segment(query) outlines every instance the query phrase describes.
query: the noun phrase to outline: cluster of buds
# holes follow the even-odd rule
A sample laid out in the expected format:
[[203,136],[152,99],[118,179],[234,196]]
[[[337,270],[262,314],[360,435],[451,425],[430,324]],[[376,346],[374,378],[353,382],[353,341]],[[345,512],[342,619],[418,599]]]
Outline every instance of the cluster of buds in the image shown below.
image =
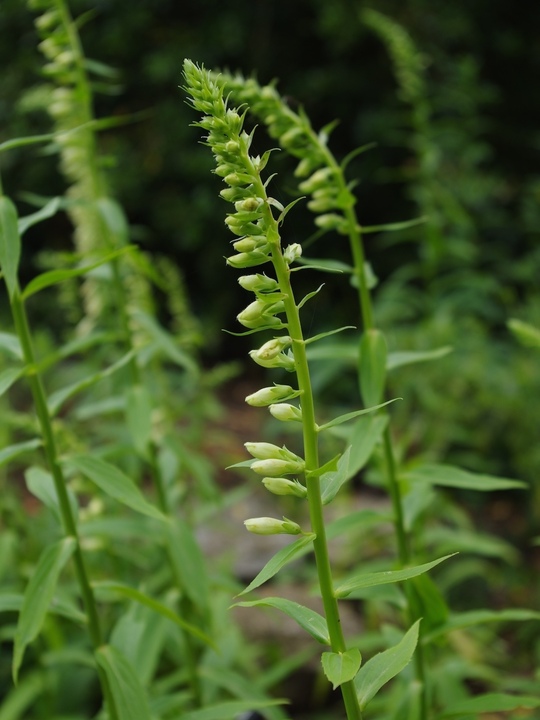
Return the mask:
[[[227,215],[225,224],[236,237],[232,244],[236,254],[227,257],[227,265],[241,269],[253,267],[273,261],[275,253],[279,253],[284,261],[289,266],[301,256],[301,245],[295,243],[282,250],[276,220],[272,213],[272,206],[284,213],[283,205],[266,195],[266,185],[261,182],[260,174],[268,161],[270,153],[254,157],[249,154],[252,138],[243,129],[244,114],[228,107],[223,95],[224,80],[187,60],[184,64],[184,77],[192,105],[205,115],[197,124],[207,132],[205,140],[212,150],[216,161],[215,173],[228,185],[219,193],[225,200],[234,204],[234,211]],[[271,492],[278,495],[306,496],[307,490],[299,481],[284,476],[304,473],[304,460],[287,449],[267,443],[246,443],[246,449],[255,459],[251,465],[252,471],[263,476],[262,483]],[[241,276],[238,283],[246,290],[255,294],[255,298],[236,318],[249,332],[287,329],[287,323],[278,316],[285,312],[285,296],[277,280],[262,273]],[[301,394],[288,385],[276,385],[271,388],[264,388],[245,399],[249,405],[268,408],[271,414],[281,421],[302,421],[301,409],[287,402]],[[295,372],[295,361],[291,348],[293,341],[287,333],[269,340],[249,354],[254,362],[266,368],[278,368]],[[258,518],[246,521],[247,530],[258,534],[301,533],[300,526],[286,519]]]
[[296,113],[280,95],[273,84],[262,86],[253,78],[245,78],[239,74],[222,76],[225,80],[227,90],[231,91],[234,97],[248,105],[252,113],[263,121],[268,129],[270,136],[278,140],[281,146],[300,161],[294,173],[299,178],[306,178],[299,186],[300,193],[312,196],[307,207],[317,215],[315,222],[322,230],[334,230],[346,234],[348,225],[341,212],[356,203],[350,188],[344,188],[340,176],[341,172],[326,149],[329,134],[334,124],[328,126],[318,133],[314,131],[308,118],[302,111]]

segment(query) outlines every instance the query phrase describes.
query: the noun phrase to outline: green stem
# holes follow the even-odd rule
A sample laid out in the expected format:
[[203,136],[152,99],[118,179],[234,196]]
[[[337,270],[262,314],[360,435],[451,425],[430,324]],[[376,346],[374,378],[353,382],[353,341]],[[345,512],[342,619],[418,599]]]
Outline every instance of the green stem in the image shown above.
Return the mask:
[[[64,474],[59,461],[52,421],[48,408],[44,387],[36,362],[31,332],[23,302],[17,289],[10,298],[15,327],[21,344],[34,403],[42,434],[45,455],[53,480],[59,504],[61,518],[65,534],[75,539],[76,543],[73,557],[76,575],[79,585],[88,621],[89,634],[93,646],[96,651],[103,643],[102,635],[97,607],[81,547],[76,523],[69,500]],[[102,669],[97,667],[103,692],[112,720],[118,720],[118,713],[110,689],[108,681]]]
[[[320,589],[328,628],[332,651],[344,653],[347,649],[342,629],[337,600],[334,593],[332,575],[324,520],[319,477],[312,474],[319,467],[318,442],[313,396],[305,344],[302,332],[298,308],[295,302],[290,280],[290,270],[282,255],[279,245],[273,244],[272,255],[278,281],[281,289],[285,296],[284,303],[287,317],[288,331],[291,338],[301,402],[303,423],[304,454],[311,527],[316,536],[313,543]],[[362,716],[353,681],[340,685],[347,714],[348,720],[361,720]]]

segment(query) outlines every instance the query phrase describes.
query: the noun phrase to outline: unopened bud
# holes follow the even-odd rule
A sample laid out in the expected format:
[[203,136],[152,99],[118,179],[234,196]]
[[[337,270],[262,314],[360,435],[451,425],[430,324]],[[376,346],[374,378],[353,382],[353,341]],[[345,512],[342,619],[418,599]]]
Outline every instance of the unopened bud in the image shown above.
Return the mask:
[[243,444],[247,450],[254,458],[259,459],[282,458],[283,449],[276,445],[264,442],[247,442]]
[[239,284],[246,290],[256,292],[271,292],[279,289],[279,283],[274,279],[270,278],[263,274],[254,274],[240,277],[238,280]]
[[253,359],[257,358],[257,360],[269,360],[274,358],[280,354],[292,341],[289,336],[283,336],[278,338],[275,338],[265,343],[257,350],[253,352]]
[[293,243],[286,248],[283,254],[283,256],[287,264],[291,264],[296,260],[302,255],[302,249],[301,245],[297,243]]
[[250,197],[243,200],[241,200],[235,203],[235,209],[239,212],[253,212],[257,210],[263,202],[261,198]]
[[230,256],[226,259],[227,264],[234,268],[241,269],[252,267],[263,264],[270,261],[271,257],[263,252],[254,251],[252,252],[242,252],[236,255]]
[[333,174],[333,170],[327,166],[323,168],[320,168],[316,171],[306,180],[299,184],[299,189],[301,193],[310,194],[319,189],[327,185],[329,180]]
[[267,489],[273,494],[283,496],[288,495],[292,495],[303,498],[307,496],[307,489],[300,483],[296,480],[290,480],[286,478],[267,477],[262,479],[262,482]]
[[302,533],[300,526],[296,523],[286,519],[280,520],[274,518],[264,517],[252,518],[244,521],[245,526],[248,531],[255,534],[265,535],[284,534],[290,534],[294,535]]
[[278,420],[286,422],[291,421],[302,421],[302,413],[300,409],[288,403],[277,403],[269,406],[269,410],[273,417],[274,417]]
[[249,405],[255,407],[265,407],[281,400],[289,399],[298,395],[298,391],[294,391],[292,387],[287,385],[275,385],[272,387],[265,387],[254,393],[249,395],[245,398],[245,402]]
[[295,461],[291,460],[285,460],[272,458],[270,459],[257,460],[251,465],[251,469],[258,474],[271,477],[279,477],[283,475],[303,473],[305,465],[303,460],[299,459]]
[[[259,365],[266,368],[282,368],[289,372],[293,372],[296,367],[294,358],[290,354],[280,353],[274,357],[268,358],[260,357],[257,350],[253,350],[248,353],[254,361]],[[277,320],[281,322],[276,318],[273,319]]]

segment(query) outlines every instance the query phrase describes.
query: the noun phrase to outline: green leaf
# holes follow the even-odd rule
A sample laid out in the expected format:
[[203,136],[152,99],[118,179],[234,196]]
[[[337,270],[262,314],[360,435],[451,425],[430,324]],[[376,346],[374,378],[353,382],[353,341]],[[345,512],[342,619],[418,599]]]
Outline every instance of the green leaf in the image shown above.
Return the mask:
[[9,691],[3,699],[0,708],[0,720],[21,720],[26,717],[25,710],[35,707],[36,699],[47,690],[48,686],[46,674],[40,671],[27,674],[20,683]]
[[23,369],[13,368],[9,368],[0,374],[0,396],[2,396],[13,384],[23,373]]
[[92,585],[97,591],[103,591],[115,593],[132,600],[140,604],[145,606],[174,623],[185,631],[186,631],[216,650],[213,640],[195,626],[185,621],[166,605],[142,592],[136,589],[124,584],[112,581],[93,582]]
[[443,357],[452,352],[453,348],[450,346],[445,346],[429,351],[409,351],[393,352],[388,354],[386,364],[387,371],[389,371],[402,366],[434,360]]
[[501,538],[487,533],[481,533],[460,528],[457,532],[455,528],[439,526],[426,530],[425,541],[436,546],[439,552],[454,552],[458,551],[489,557],[496,557],[506,559],[509,563],[516,562],[518,555],[515,547]]
[[512,608],[498,611],[486,610],[476,610],[459,613],[452,613],[446,622],[423,636],[423,642],[431,642],[432,640],[455,630],[473,627],[485,623],[535,621],[540,621],[540,612],[528,609]]
[[298,263],[302,265],[304,269],[316,269],[316,270],[334,273],[342,273],[351,274],[353,270],[352,266],[337,260],[329,259],[298,258]]
[[475,473],[456,467],[443,464],[427,463],[415,467],[403,473],[403,477],[412,482],[424,482],[433,485],[479,491],[490,491],[523,488],[527,487],[526,483],[510,479]]
[[194,360],[182,350],[178,346],[172,336],[168,333],[149,315],[140,311],[136,311],[133,315],[134,320],[149,334],[156,346],[163,355],[176,364],[188,372],[194,375],[198,375],[198,367]]
[[270,707],[282,704],[287,701],[281,699],[273,700],[266,700],[254,699],[252,700],[237,700],[227,701],[200,709],[184,712],[181,714],[181,720],[235,720],[242,713]]
[[23,360],[23,355],[21,346],[18,338],[15,334],[0,332],[0,349],[6,352],[13,357],[19,360]]
[[60,206],[60,198],[56,197],[47,202],[41,209],[34,213],[18,220],[18,228],[21,238],[29,228],[45,219],[52,217],[58,210]]
[[349,441],[351,445],[351,449],[348,472],[350,478],[354,477],[366,464],[370,458],[384,431],[388,423],[388,415],[377,415],[376,416],[364,417],[360,418],[355,424],[349,437]]
[[281,224],[288,213],[297,203],[306,198],[304,197],[306,196],[301,196],[294,200],[285,207],[280,214],[277,219],[277,223]]
[[302,300],[298,303],[297,309],[299,310],[311,299],[317,295],[321,291],[325,284],[321,284],[316,290],[306,294]]
[[336,597],[345,597],[351,592],[357,589],[404,581],[422,574],[428,571],[440,563],[456,554],[456,552],[427,563],[412,567],[394,571],[387,571],[371,573],[360,573],[351,577],[344,583],[337,587],[335,591]]
[[391,648],[378,654],[365,663],[360,669],[354,681],[361,710],[363,711],[369,702],[376,694],[381,687],[403,670],[410,661],[412,657],[418,641],[420,619],[413,625],[398,644]]
[[179,517],[175,517],[167,527],[166,532],[169,555],[171,559],[182,590],[192,601],[196,606],[201,608],[203,612],[207,610],[209,605],[209,590],[204,557],[190,525]]
[[27,284],[22,294],[23,301],[45,288],[85,274],[96,268],[108,263],[123,254],[129,251],[131,247],[124,247],[120,249],[102,256],[92,263],[79,267],[68,269],[61,269],[48,271],[39,275]]
[[362,509],[331,522],[326,527],[326,532],[328,540],[338,537],[343,534],[352,531],[357,528],[365,528],[371,524],[378,524],[382,522],[387,522],[391,520],[391,513],[383,513],[370,509]]
[[323,669],[326,676],[332,684],[334,690],[341,685],[354,679],[361,665],[361,655],[358,648],[352,648],[344,652],[323,652],[321,658]]
[[265,597],[257,600],[237,603],[236,606],[243,607],[266,606],[277,608],[295,621],[315,639],[320,643],[326,645],[330,644],[329,632],[325,618],[318,613],[298,603],[283,598],[275,597]]
[[380,232],[390,232],[399,231],[425,223],[429,219],[425,216],[423,216],[412,220],[390,223],[374,226],[362,226],[362,233],[365,234]]
[[117,468],[99,458],[81,455],[69,457],[65,462],[67,466],[77,470],[103,490],[109,496],[138,512],[162,520],[166,520],[165,516],[155,507],[148,503],[138,488],[129,477]]
[[114,247],[125,247],[128,241],[129,229],[128,224],[123,209],[117,201],[109,197],[100,197],[96,204],[98,211],[102,218],[109,233],[109,242]]
[[57,543],[46,548],[42,554],[24,593],[24,598],[15,635],[12,668],[13,679],[16,683],[26,647],[36,638],[40,631],[54,594],[60,573],[76,547],[76,542],[74,538],[68,536]]
[[540,698],[527,696],[515,696],[507,694],[497,693],[491,693],[460,701],[445,709],[439,717],[444,718],[448,717],[467,716],[478,713],[497,712],[503,712],[521,709],[531,709],[540,707]]
[[98,382],[110,376],[131,362],[135,356],[135,351],[131,350],[115,363],[107,368],[95,374],[89,375],[78,381],[53,393],[48,400],[48,405],[49,411],[52,416],[56,415],[67,400],[79,393],[91,387]]
[[507,323],[508,327],[514,335],[520,342],[522,344],[527,347],[540,347],[540,329],[528,323],[526,323],[518,319],[510,319]]
[[117,711],[118,720],[152,720],[146,693],[128,660],[115,647],[105,644],[96,650],[96,660],[105,672],[109,683],[110,689]]
[[349,446],[338,460],[337,467],[337,471],[325,473],[320,477],[321,487],[321,497],[323,505],[328,504],[332,501],[342,486],[350,477],[348,469],[350,457],[351,447]]
[[402,398],[396,398],[374,406],[342,415],[325,424],[318,427],[318,432],[340,425],[362,415],[369,414],[382,408]]
[[334,330],[321,333],[306,340],[305,343],[306,346],[310,344],[332,335],[342,332],[349,329],[356,329],[356,326],[344,326]]
[[343,173],[344,172],[349,163],[356,157],[361,154],[374,148],[378,146],[376,142],[371,142],[358,147],[354,150],[347,154],[340,164],[340,167]]
[[10,298],[18,287],[17,276],[21,250],[21,242],[18,229],[18,221],[16,208],[10,199],[5,196],[0,196],[0,269],[5,280]]
[[144,459],[148,459],[151,436],[152,425],[151,421],[152,403],[149,393],[145,387],[138,385],[134,385],[129,390],[127,394],[126,408],[127,424],[132,440],[134,449],[139,456]]
[[366,406],[376,406],[381,402],[384,392],[386,373],[387,343],[385,338],[382,332],[376,329],[369,329],[363,333],[360,345],[360,358],[359,362],[360,388],[363,401]]
[[277,552],[268,562],[249,585],[239,594],[239,596],[247,593],[255,589],[271,578],[283,567],[299,556],[305,554],[309,551],[309,547],[316,536],[313,532],[305,535]]
[[0,451],[0,466],[4,465],[16,457],[30,450],[36,449],[42,445],[42,440],[38,438],[35,439],[14,444],[7,447]]
[[[27,487],[30,493],[40,500],[43,504],[53,512],[53,513],[61,524],[61,513],[56,490],[52,476],[50,473],[39,467],[29,467],[25,472],[25,479]],[[69,487],[67,491],[72,513],[76,519],[78,516],[78,505],[76,497]]]

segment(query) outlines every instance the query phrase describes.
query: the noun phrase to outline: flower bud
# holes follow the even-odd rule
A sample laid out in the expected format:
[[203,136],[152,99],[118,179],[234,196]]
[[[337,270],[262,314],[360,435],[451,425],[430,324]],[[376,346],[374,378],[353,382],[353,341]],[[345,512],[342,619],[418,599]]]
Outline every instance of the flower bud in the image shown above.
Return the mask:
[[254,351],[253,359],[257,358],[257,360],[271,360],[280,354],[292,341],[289,336],[282,336],[284,337],[275,338],[263,344],[258,350]]
[[242,200],[235,203],[235,208],[237,212],[253,212],[257,210],[263,202],[262,199],[254,197],[249,197],[243,200]]
[[283,458],[283,449],[276,445],[265,442],[247,442],[244,445],[247,451],[254,457],[258,459]]
[[[258,355],[256,350],[254,350],[249,352],[249,354],[256,363],[262,367],[269,368],[282,368],[289,372],[293,372],[295,369],[295,362],[293,357],[289,354],[281,353],[274,357],[267,359]],[[274,318],[277,322],[281,322],[278,318]]]
[[257,252],[253,251],[248,253],[244,252],[226,258],[227,264],[234,268],[241,269],[256,266],[270,261],[270,256],[262,252]]
[[252,518],[244,521],[245,526],[248,531],[255,534],[265,535],[284,534],[290,534],[294,535],[302,533],[300,526],[298,524],[284,518],[280,520],[274,518],[264,517]]
[[258,298],[254,302],[250,303],[242,312],[237,315],[237,319],[241,324],[250,329],[267,326],[282,327],[281,320],[272,314],[277,303],[269,304]]
[[319,189],[328,185],[328,180],[333,176],[333,170],[327,166],[323,168],[320,168],[316,171],[306,180],[300,183],[298,187],[301,193],[310,194]]
[[286,460],[274,458],[266,459],[257,460],[251,465],[251,469],[258,474],[271,477],[279,477],[283,475],[303,473],[304,469],[304,461],[299,458],[296,460]]
[[347,221],[340,215],[333,213],[330,213],[317,216],[315,219],[315,224],[319,227],[325,230],[336,230],[341,233],[346,233],[347,229]]
[[268,491],[274,494],[282,496],[288,495],[292,495],[303,498],[307,496],[307,489],[300,483],[296,480],[290,480],[286,478],[266,477],[261,481]]
[[302,421],[302,413],[300,409],[288,403],[277,403],[269,406],[269,410],[273,417],[274,417],[278,420],[286,422],[291,421]]
[[279,283],[275,280],[263,274],[254,274],[240,277],[238,280],[239,284],[246,290],[254,292],[269,292],[277,290],[279,287]]
[[245,237],[233,243],[233,247],[237,252],[242,253],[248,253],[254,251],[258,247],[260,243],[252,237]]
[[291,264],[296,260],[302,255],[302,249],[301,245],[297,243],[293,243],[286,248],[283,254],[283,256],[287,264]]
[[237,141],[231,140],[227,142],[225,146],[225,150],[230,153],[237,153],[240,149],[240,145]]
[[265,387],[254,393],[249,395],[245,398],[245,402],[249,405],[255,407],[265,407],[274,403],[276,403],[276,401],[288,399],[297,395],[299,391],[294,391],[292,387],[287,385],[275,385],[272,387]]

